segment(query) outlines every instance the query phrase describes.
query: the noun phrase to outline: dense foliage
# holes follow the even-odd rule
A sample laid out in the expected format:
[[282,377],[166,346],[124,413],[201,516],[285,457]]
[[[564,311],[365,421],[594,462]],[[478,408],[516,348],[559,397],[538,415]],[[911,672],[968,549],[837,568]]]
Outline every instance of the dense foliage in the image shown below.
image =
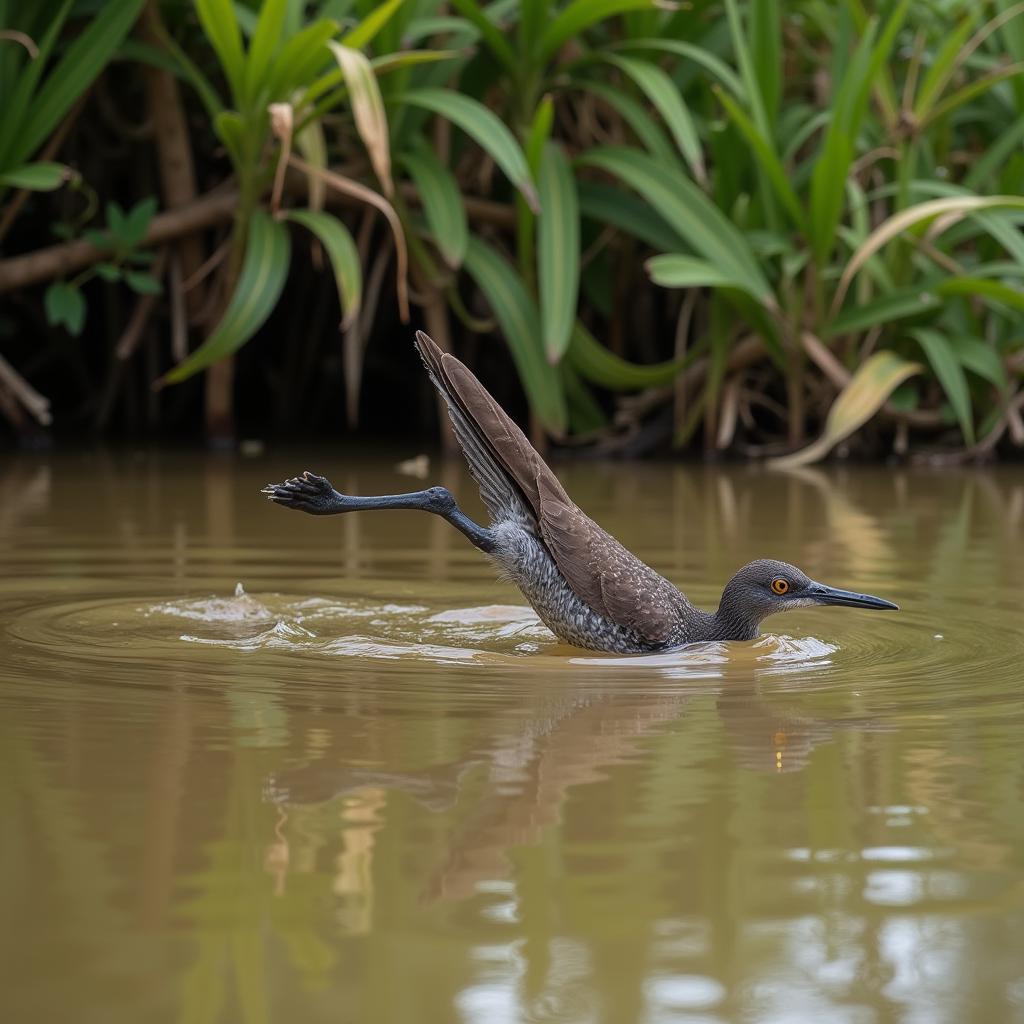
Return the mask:
[[[1024,254],[1024,5],[1007,2],[699,0],[681,6],[648,0],[322,2],[201,0],[43,0],[0,8],[0,234],[18,245],[0,261],[0,289],[14,297],[0,324],[0,407],[16,425],[51,417],[42,391],[57,371],[86,381],[66,416],[102,429],[111,421],[178,424],[190,407],[147,385],[175,385],[204,370],[207,434],[229,437],[242,391],[272,392],[280,423],[301,424],[312,377],[345,396],[348,424],[357,424],[368,343],[415,317],[445,346],[465,355],[473,334],[496,335],[506,343],[532,414],[534,434],[615,451],[701,443],[705,449],[818,458],[870,420],[856,442],[872,452],[942,447],[974,455],[1023,442]],[[289,324],[304,316],[309,294],[291,304],[288,283],[311,278],[338,289],[341,339],[324,303],[303,350],[271,315],[283,305]],[[122,169],[90,159],[84,147],[99,125],[132,146]],[[259,366],[232,380],[235,360]],[[257,351],[235,352],[263,330]]]

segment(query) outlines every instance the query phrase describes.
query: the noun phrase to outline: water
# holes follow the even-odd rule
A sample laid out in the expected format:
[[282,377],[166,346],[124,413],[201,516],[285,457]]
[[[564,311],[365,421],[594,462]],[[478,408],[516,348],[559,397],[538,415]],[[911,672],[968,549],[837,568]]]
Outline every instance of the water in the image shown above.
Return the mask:
[[[575,464],[561,471],[572,494],[605,526],[706,607],[738,564],[761,555],[791,560],[822,581],[898,600],[900,614],[822,608],[770,619],[763,639],[642,658],[596,656],[557,644],[475,550],[442,521],[411,511],[312,519],[266,504],[257,488],[310,465],[350,492],[379,493],[423,486],[391,469],[398,455],[355,462],[338,454],[231,461],[189,456],[23,456],[0,461],[0,980],[8,1022],[300,1022],[356,1024],[479,1022],[909,1022],[1024,1021],[1024,697],[1020,667],[1024,646],[1024,472],[851,469],[776,475],[750,468]],[[479,508],[460,466],[432,470],[472,512]]]

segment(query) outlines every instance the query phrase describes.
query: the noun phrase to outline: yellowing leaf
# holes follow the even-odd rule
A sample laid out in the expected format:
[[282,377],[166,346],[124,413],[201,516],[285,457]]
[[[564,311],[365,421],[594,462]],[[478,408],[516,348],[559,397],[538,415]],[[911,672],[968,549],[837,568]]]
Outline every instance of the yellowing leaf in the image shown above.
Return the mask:
[[820,460],[840,441],[849,436],[876,414],[891,394],[904,380],[923,371],[921,364],[907,361],[890,351],[883,351],[874,354],[862,364],[832,405],[821,437],[805,448],[791,455],[771,460],[769,464],[776,468],[796,467]]
[[[842,274],[832,304],[833,316],[842,304],[851,281],[868,259],[894,238],[920,222],[947,215],[963,216],[974,212],[1003,207],[1024,209],[1024,197],[1005,195],[991,196],[960,196],[936,199],[917,204],[890,217],[871,233],[854,253]],[[951,217],[945,226],[951,226],[954,221]]]
[[391,173],[390,142],[387,118],[380,90],[372,67],[366,55],[329,39],[328,45],[344,75],[357,130],[369,154],[372,165],[386,195],[393,196],[394,188]]

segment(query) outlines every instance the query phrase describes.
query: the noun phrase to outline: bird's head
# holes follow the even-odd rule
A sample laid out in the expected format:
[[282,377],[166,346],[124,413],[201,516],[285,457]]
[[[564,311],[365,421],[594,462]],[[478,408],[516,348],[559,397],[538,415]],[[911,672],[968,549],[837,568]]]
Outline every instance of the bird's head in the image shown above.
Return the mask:
[[826,605],[837,605],[882,610],[898,610],[898,606],[892,602],[873,596],[840,589],[816,582],[795,566],[778,560],[761,559],[746,564],[732,578],[724,589],[718,612],[719,618],[747,626],[751,636],[756,635],[757,623],[773,613],[799,608]]

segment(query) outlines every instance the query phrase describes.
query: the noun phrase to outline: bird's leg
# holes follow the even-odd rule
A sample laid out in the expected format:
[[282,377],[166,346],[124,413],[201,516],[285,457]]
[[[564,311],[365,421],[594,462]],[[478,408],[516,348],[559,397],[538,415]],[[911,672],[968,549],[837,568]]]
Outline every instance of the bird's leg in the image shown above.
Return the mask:
[[335,490],[326,478],[306,472],[299,477],[291,478],[280,484],[268,484],[262,491],[272,502],[315,515],[330,515],[362,510],[393,509],[412,509],[426,511],[441,516],[462,533],[476,546],[487,553],[496,546],[493,531],[477,524],[460,509],[450,491],[446,487],[436,486],[424,490],[395,495],[365,496],[344,495]]

